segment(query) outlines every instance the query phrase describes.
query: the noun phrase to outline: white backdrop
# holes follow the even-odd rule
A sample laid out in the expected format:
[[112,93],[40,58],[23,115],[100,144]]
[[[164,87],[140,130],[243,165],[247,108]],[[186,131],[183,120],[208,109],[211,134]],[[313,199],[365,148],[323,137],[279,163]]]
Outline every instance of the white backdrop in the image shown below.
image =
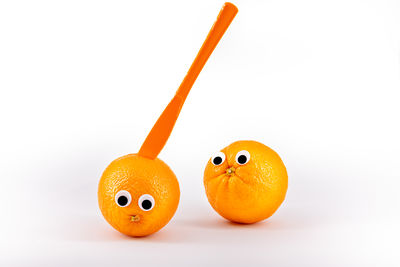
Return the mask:
[[[0,266],[133,266],[137,265],[232,266],[254,265],[273,266],[398,266],[399,237],[400,133],[399,119],[400,77],[400,2],[395,0],[341,0],[333,1],[303,0],[234,1],[240,11],[193,87],[170,139],[160,156],[177,174],[181,188],[181,200],[177,213],[170,223],[158,233],[146,238],[134,239],[123,236],[111,228],[102,217],[97,206],[97,184],[103,170],[114,159],[125,154],[137,152],[152,126],[177,89],[223,4],[214,0],[190,1],[80,1],[0,1],[0,112],[1,116],[0,149]],[[261,141],[278,152],[287,166],[289,177],[289,188],[286,200],[277,213],[265,222],[247,226],[228,223],[213,211],[206,199],[202,182],[202,173],[210,154],[241,138]]]

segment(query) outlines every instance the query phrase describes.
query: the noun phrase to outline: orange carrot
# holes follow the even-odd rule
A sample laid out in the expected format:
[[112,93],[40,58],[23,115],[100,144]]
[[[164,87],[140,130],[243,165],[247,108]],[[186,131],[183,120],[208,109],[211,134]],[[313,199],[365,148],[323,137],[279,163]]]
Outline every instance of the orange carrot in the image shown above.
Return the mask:
[[165,109],[148,135],[141,148],[138,155],[152,159],[155,159],[165,145],[171,133],[186,98],[189,92],[208,59],[239,10],[232,3],[226,2],[222,8],[215,22],[192,64],[188,72],[177,91],[174,97]]

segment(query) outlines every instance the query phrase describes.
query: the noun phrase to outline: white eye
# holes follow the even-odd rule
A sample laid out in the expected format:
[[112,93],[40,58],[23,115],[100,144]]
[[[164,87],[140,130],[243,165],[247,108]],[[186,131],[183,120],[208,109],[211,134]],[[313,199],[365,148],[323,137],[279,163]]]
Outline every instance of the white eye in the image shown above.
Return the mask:
[[211,161],[215,166],[221,165],[225,160],[225,154],[222,152],[218,152],[216,153],[212,156]]
[[239,152],[238,152],[236,156],[236,161],[238,164],[243,165],[247,163],[250,159],[250,155],[248,151],[244,150],[243,150]]
[[149,211],[153,208],[155,204],[155,200],[154,199],[151,195],[147,194],[143,194],[139,199],[138,204],[141,209],[145,211]]
[[121,207],[125,207],[129,205],[131,202],[131,196],[129,192],[125,190],[121,190],[116,194],[115,199],[116,204]]

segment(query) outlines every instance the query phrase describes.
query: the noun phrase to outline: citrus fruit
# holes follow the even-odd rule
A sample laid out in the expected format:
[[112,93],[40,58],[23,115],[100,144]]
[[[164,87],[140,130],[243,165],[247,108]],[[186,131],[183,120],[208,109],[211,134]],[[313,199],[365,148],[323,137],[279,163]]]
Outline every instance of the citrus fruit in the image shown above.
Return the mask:
[[98,190],[98,198],[100,210],[107,221],[117,230],[127,235],[134,236],[146,236],[159,230],[168,223],[173,216],[178,206],[180,195],[179,185],[175,175],[167,165],[157,157],[166,143],[171,133],[189,92],[202,69],[238,11],[232,3],[225,3],[198,53],[187,74],[178,89],[175,95],[158,119],[145,140],[137,154],[131,154],[117,159],[108,166],[101,177]]
[[167,224],[173,216],[178,206],[180,195],[179,185],[175,175],[169,167],[164,162],[157,158],[153,160],[134,154],[129,154],[113,161],[106,169],[101,177],[98,189],[98,199],[101,212],[109,224],[122,233],[131,236],[145,236],[153,233],[159,230]]
[[286,168],[278,154],[270,148],[256,141],[237,141],[213,155],[207,164],[204,174],[204,185],[208,200],[212,207],[223,217],[231,221],[241,223],[254,223],[265,219],[269,217],[279,208],[285,197],[288,184],[288,178]]

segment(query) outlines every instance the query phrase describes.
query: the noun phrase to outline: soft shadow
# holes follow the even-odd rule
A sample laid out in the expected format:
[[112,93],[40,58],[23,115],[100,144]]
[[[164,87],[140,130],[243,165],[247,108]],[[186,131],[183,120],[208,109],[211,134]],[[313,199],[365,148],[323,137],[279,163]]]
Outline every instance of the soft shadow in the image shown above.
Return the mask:
[[264,223],[265,224],[269,222],[262,222],[251,224],[247,224],[237,223],[226,220],[222,218],[196,218],[192,219],[182,219],[176,222],[180,225],[191,228],[214,229],[224,230],[229,229],[244,229],[242,228],[253,229],[263,227],[265,227]]
[[92,219],[86,218],[79,222],[69,222],[68,225],[58,225],[57,228],[52,230],[50,234],[52,239],[53,238],[69,241],[94,242],[128,242],[161,243],[175,243],[186,242],[188,231],[182,228],[178,225],[172,222],[171,222],[159,231],[151,235],[143,237],[131,237],[118,232],[105,222],[98,219]]
[[256,223],[248,224],[237,223],[229,221],[220,217],[201,217],[190,219],[179,219],[176,223],[183,227],[192,228],[200,228],[206,230],[231,230],[233,229],[238,231],[243,230],[250,231],[254,230],[261,231],[270,231],[301,230],[306,229],[311,227],[315,227],[315,223],[319,223],[315,220],[310,219],[303,215],[304,216],[288,217],[281,216],[278,218],[272,217],[268,219]]
[[159,231],[151,235],[144,237],[130,237],[120,233],[105,223],[95,222],[77,225],[69,231],[64,233],[62,239],[70,241],[97,242],[122,242],[171,244],[172,243],[200,243],[207,244],[211,242],[216,243],[236,242],[240,239],[250,239],[254,240],[258,239],[262,239],[268,236],[280,236],[295,231],[301,231],[306,227],[297,221],[288,221],[284,219],[268,220],[252,224],[242,224],[231,222],[221,218],[202,218],[198,217],[192,219],[178,218]]

